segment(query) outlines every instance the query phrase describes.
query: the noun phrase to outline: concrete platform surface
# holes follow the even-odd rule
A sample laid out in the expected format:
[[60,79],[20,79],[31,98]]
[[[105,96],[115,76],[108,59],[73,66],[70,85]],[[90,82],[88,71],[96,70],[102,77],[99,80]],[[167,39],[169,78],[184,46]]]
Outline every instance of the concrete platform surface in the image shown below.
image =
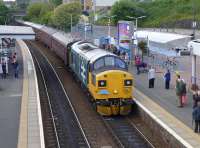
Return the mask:
[[[142,73],[138,75],[136,74],[136,70],[135,66],[130,66],[129,71],[133,73],[135,81],[135,87],[136,87],[134,95],[141,105],[142,105],[165,124],[173,133],[175,135],[192,147],[200,147],[200,135],[193,132],[192,117],[192,106],[193,102],[192,98],[192,94],[189,90],[187,94],[188,99],[186,105],[182,108],[177,107],[178,104],[174,86],[175,86],[175,77],[176,77],[174,72],[170,73],[172,74],[172,80],[171,85],[169,90],[164,89],[164,81],[163,77],[165,70],[163,69],[157,68],[156,78],[155,83],[155,88],[148,88],[148,82],[147,73]],[[189,66],[190,64],[188,58],[184,58],[186,59],[181,59],[182,63],[186,62],[181,66],[185,68],[181,73],[181,77],[187,80],[187,84],[189,83],[187,79],[186,79],[188,75],[190,75]]]
[[20,50],[17,51],[17,55],[19,64],[19,77],[18,79],[14,78],[14,70],[13,65],[9,64],[8,65],[8,69],[9,75],[7,75],[6,79],[2,79],[1,75],[0,78],[0,147],[5,148],[17,148],[18,131],[20,115],[21,101],[22,94],[23,78],[23,64],[22,55]]

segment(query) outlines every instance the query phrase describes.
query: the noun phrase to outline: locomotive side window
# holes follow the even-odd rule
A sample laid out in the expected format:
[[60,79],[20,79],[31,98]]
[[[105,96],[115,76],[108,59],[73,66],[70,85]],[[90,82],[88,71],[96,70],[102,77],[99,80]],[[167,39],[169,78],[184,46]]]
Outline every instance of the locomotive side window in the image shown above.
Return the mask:
[[119,68],[125,69],[126,67],[126,66],[125,62],[118,58],[115,58],[115,66]]
[[114,66],[115,64],[115,62],[114,57],[105,57],[105,66]]
[[96,70],[102,67],[104,67],[104,59],[102,58],[98,60],[97,60],[94,65],[94,69]]

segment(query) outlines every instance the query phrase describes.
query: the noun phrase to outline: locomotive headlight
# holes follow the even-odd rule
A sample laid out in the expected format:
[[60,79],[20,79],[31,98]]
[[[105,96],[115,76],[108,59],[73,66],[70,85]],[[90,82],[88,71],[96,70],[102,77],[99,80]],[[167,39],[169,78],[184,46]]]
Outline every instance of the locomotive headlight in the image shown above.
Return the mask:
[[106,87],[106,80],[99,80],[98,83],[98,87]]
[[124,80],[124,86],[132,86],[132,80]]

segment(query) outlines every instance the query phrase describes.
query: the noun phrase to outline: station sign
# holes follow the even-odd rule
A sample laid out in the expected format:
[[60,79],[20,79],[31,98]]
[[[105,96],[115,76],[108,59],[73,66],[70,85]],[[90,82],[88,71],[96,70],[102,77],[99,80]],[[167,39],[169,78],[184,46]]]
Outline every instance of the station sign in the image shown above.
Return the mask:
[[134,27],[133,22],[129,21],[119,21],[118,24],[118,46],[121,51],[124,52],[128,53],[128,54],[130,58],[128,59],[131,59],[132,53],[132,45],[131,47],[132,43],[132,39],[134,32]]

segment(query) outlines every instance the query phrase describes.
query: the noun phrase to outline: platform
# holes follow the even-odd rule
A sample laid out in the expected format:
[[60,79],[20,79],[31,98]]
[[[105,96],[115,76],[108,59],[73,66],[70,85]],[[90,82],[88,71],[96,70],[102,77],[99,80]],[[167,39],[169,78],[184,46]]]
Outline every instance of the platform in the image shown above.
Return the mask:
[[0,143],[1,147],[8,148],[44,148],[44,143],[43,128],[42,123],[41,114],[37,81],[36,73],[34,67],[32,58],[30,53],[27,47],[22,40],[17,41],[15,50],[17,53],[17,60],[19,64],[19,77],[17,78],[14,77],[14,67],[10,62],[8,65],[9,70],[6,79],[2,79],[0,76]]
[[0,78],[0,147],[7,148],[16,148],[17,146],[18,132],[20,113],[22,92],[23,82],[23,66],[21,66],[23,63],[21,52],[22,51],[17,51],[19,66],[20,64],[19,70],[20,68],[19,74],[19,78],[17,79],[14,78],[14,72],[13,68],[11,64],[8,64],[8,74],[6,78],[7,79],[2,79],[1,75]]
[[[136,101],[140,107],[144,108],[146,110],[154,117],[155,117],[156,122],[158,122],[164,126],[164,128],[177,139],[187,147],[200,147],[200,135],[193,132],[192,125],[192,95],[189,91],[188,94],[188,101],[186,105],[182,108],[177,108],[176,96],[174,87],[175,83],[175,73],[172,72],[172,82],[169,90],[166,90],[164,87],[163,73],[165,71],[161,69],[157,69],[155,84],[155,88],[148,88],[148,82],[147,73],[142,73],[138,75],[136,73],[136,69],[134,66],[130,66],[128,70],[134,74],[135,84],[136,90],[135,88],[134,94]],[[187,76],[187,75],[188,74],[183,71],[181,76],[183,77],[183,78]],[[189,62],[187,65],[186,63],[184,68],[189,67]]]

